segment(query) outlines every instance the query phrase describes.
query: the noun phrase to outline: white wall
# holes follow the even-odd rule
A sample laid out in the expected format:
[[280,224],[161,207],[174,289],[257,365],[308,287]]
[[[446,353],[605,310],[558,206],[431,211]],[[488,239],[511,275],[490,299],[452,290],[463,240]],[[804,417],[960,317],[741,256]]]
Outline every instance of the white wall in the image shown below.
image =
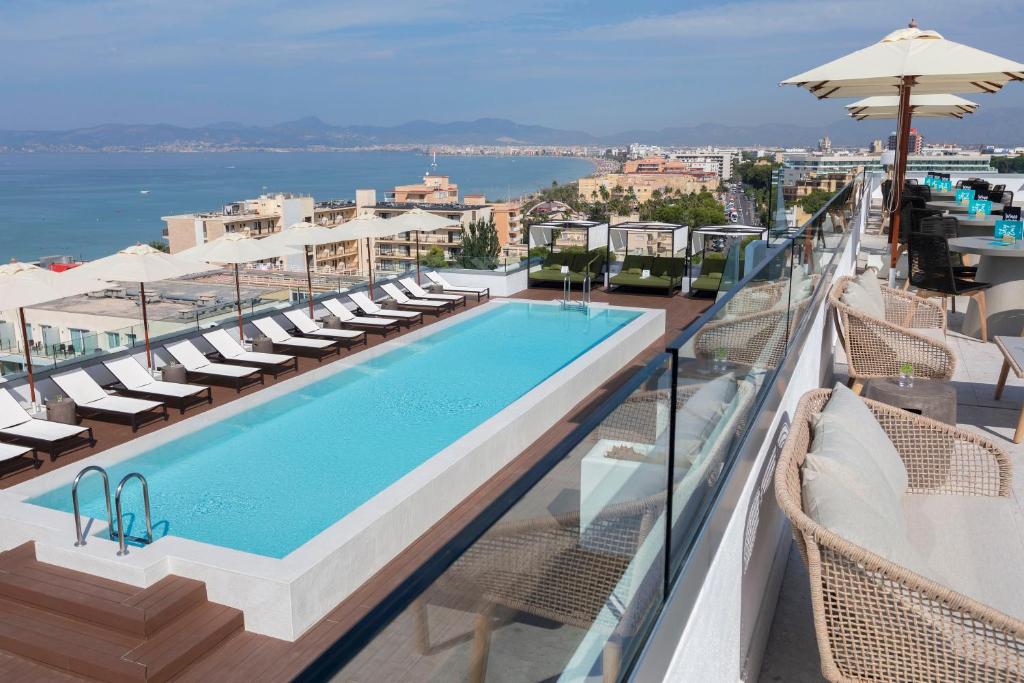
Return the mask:
[[442,271],[444,279],[454,286],[481,287],[488,287],[492,297],[508,297],[527,288],[527,269],[523,269],[507,275],[501,272],[462,270],[446,270]]

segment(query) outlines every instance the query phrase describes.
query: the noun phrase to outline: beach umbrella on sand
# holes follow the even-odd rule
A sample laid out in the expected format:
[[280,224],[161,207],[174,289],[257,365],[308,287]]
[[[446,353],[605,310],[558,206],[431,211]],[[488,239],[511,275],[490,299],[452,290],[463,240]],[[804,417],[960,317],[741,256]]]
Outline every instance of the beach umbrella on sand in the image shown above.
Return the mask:
[[108,288],[111,284],[82,273],[80,268],[74,268],[60,274],[29,264],[13,261],[0,267],[0,310],[17,310],[24,344],[24,354],[30,391],[30,400],[34,403],[36,399],[29,343],[24,308],[68,297]]
[[936,31],[919,29],[913,20],[907,28],[894,31],[875,44],[783,81],[780,85],[796,85],[806,89],[820,99],[849,97],[898,96],[898,144],[892,194],[893,208],[890,238],[892,249],[891,264],[895,267],[900,221],[899,208],[905,179],[910,123],[912,112],[910,101],[911,95],[957,93],[996,93],[1008,82],[1024,80],[1024,65],[947,39]]
[[[934,94],[930,95],[912,95],[909,102],[912,118],[926,117],[931,118],[956,118],[961,119],[965,116],[976,112],[979,107],[977,103],[955,95],[947,94]],[[866,98],[845,106],[849,115],[856,120],[894,119],[898,117],[899,96],[875,96]]]
[[236,294],[239,339],[243,340],[243,330],[242,307],[240,295],[239,265],[285,256],[302,254],[301,251],[285,245],[270,243],[265,239],[250,238],[243,233],[227,233],[214,240],[180,252],[178,255],[189,260],[221,265],[233,265]]
[[371,246],[371,239],[389,236],[404,231],[400,228],[396,230],[393,220],[385,219],[375,214],[367,213],[358,216],[334,228],[343,234],[342,240],[350,240],[365,239],[367,250],[369,296],[373,298],[374,283],[373,274],[373,256]]
[[152,360],[145,288],[145,283],[193,275],[211,270],[208,265],[160,251],[148,245],[137,244],[106,257],[88,262],[75,269],[86,275],[124,282],[135,282],[139,284],[147,366],[152,369]]
[[396,228],[395,233],[414,231],[416,239],[416,279],[418,284],[420,280],[420,268],[419,257],[421,232],[432,232],[439,230],[458,228],[462,225],[458,221],[429,212],[417,207],[394,218],[389,220],[391,227]]
[[335,243],[346,240],[336,228],[314,225],[307,222],[301,222],[293,225],[278,233],[268,236],[261,241],[266,244],[279,245],[290,247],[302,247],[305,252],[309,308],[310,318],[314,315],[313,292],[311,276],[311,260],[310,248]]

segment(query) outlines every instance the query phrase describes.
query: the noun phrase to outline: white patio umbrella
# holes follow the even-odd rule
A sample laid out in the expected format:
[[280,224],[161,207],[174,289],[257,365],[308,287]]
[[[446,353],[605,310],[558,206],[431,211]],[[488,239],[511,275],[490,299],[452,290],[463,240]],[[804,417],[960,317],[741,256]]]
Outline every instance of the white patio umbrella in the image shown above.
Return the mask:
[[236,299],[239,339],[243,340],[243,319],[240,292],[239,265],[284,256],[301,254],[299,250],[286,245],[271,243],[264,239],[255,239],[238,232],[227,233],[216,239],[178,253],[181,258],[213,264],[233,266],[236,291]]
[[429,212],[417,207],[388,221],[393,227],[397,227],[396,233],[414,231],[416,238],[416,282],[420,282],[420,261],[419,257],[420,245],[420,232],[432,232],[445,229],[459,228],[461,224],[458,220],[452,219]]
[[311,262],[309,248],[351,240],[351,238],[343,238],[337,229],[323,226],[319,226],[306,222],[301,222],[293,225],[278,233],[268,236],[262,240],[265,244],[280,245],[291,247],[303,247],[306,258],[306,267],[309,307],[310,318],[314,311],[312,282],[311,275]]
[[148,245],[137,244],[106,257],[88,262],[76,269],[83,275],[125,282],[139,282],[147,366],[152,369],[152,359],[145,288],[145,283],[193,275],[211,270],[208,265],[177,255],[172,255],[156,249]]
[[[976,112],[979,107],[977,103],[952,94],[932,94],[930,95],[912,95],[909,102],[912,118],[926,117],[937,118],[956,118],[961,119],[965,116]],[[896,119],[899,112],[899,96],[875,96],[866,98],[845,106],[849,114],[855,120],[878,119]]]
[[112,286],[109,282],[93,278],[80,272],[81,268],[74,268],[60,274],[29,264],[13,261],[0,267],[0,310],[17,310],[22,334],[27,375],[30,391],[30,399],[34,404],[36,399],[30,347],[24,310],[27,307],[103,289]]
[[971,93],[976,92],[995,93],[1008,82],[1024,80],[1024,64],[1007,59],[948,40],[936,31],[919,29],[913,20],[907,28],[894,31],[875,44],[783,81],[779,85],[796,85],[806,89],[820,99],[845,97],[898,96],[899,137],[892,197],[896,209],[891,223],[892,263],[894,267],[900,224],[899,208],[905,178],[911,111],[910,100],[911,94]]
[[369,293],[372,299],[374,290],[373,267],[373,255],[371,247],[371,239],[390,236],[403,231],[400,227],[396,229],[392,219],[385,219],[375,214],[369,213],[359,215],[335,228],[343,233],[343,240],[350,240],[365,239],[367,248],[368,274]]

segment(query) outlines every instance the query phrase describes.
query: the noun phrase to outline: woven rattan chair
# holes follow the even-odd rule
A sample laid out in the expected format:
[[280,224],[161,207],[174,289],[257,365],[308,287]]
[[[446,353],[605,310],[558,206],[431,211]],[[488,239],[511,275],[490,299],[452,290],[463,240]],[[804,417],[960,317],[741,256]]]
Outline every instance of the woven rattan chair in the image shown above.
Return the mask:
[[[805,395],[799,404],[788,440],[775,470],[776,498],[792,525],[797,546],[809,570],[813,615],[823,674],[831,682],[898,681],[1024,681],[1024,623],[849,542],[813,521],[801,508],[801,468],[812,439],[811,420],[827,403],[832,390],[815,390]],[[902,457],[909,476],[908,494],[938,494],[972,496],[1010,496],[1011,466],[1007,455],[992,442],[974,434],[873,401],[864,399]]]
[[885,319],[876,318],[865,312],[843,303],[842,297],[849,282],[854,279],[849,275],[838,279],[829,294],[829,302],[835,316],[838,334],[848,360],[848,372],[854,392],[860,393],[865,381],[874,378],[898,377],[901,362],[913,363],[914,375],[926,378],[950,380],[955,369],[956,360],[952,350],[949,346],[918,331],[927,329],[940,330],[945,334],[946,326],[945,309],[937,303],[897,289],[881,286],[885,310]]

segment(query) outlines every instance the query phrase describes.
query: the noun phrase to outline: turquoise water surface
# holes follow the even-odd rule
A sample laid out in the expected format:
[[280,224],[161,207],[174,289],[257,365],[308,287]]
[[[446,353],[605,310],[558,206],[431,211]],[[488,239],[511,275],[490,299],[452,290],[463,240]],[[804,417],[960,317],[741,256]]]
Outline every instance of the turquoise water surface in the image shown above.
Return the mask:
[[[430,158],[420,154],[400,152],[336,152],[126,153],[0,153],[0,262],[37,259],[47,255],[66,255],[89,259],[99,258],[131,245],[161,239],[162,216],[219,209],[227,202],[255,197],[264,192],[307,193],[318,199],[354,199],[356,188],[376,188],[379,199],[396,185],[417,182],[430,167]],[[550,185],[552,181],[565,182],[593,172],[593,164],[582,158],[542,157],[455,156],[438,158],[437,173],[449,174],[461,193],[482,193],[491,199],[515,197]]]
[[[509,303],[311,384],[109,468],[112,489],[127,472],[138,471],[148,478],[155,536],[173,535],[280,559],[500,411],[640,314],[631,310],[595,309],[585,313],[542,304]],[[94,476],[84,480],[80,490],[83,514],[105,519],[100,480]],[[28,501],[34,504],[71,512],[70,484]],[[125,511],[142,512],[140,489],[135,481],[127,486],[123,501]],[[142,522],[136,518],[131,533],[141,536]]]

